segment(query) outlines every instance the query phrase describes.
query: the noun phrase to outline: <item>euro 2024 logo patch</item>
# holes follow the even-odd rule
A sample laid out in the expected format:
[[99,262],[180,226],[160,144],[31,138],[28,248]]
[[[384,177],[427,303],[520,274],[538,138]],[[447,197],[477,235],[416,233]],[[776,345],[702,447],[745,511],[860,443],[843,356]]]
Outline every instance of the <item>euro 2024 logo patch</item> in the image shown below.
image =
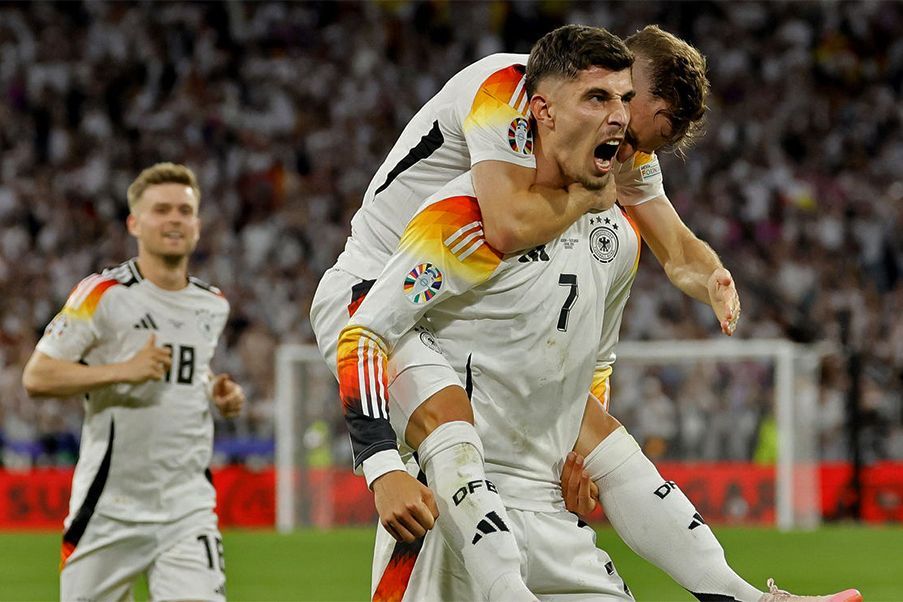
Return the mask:
[[[604,218],[605,224],[597,227],[591,232],[589,240],[591,252],[596,259],[603,263],[608,263],[612,261],[618,252],[619,246],[619,241],[615,230],[618,228],[617,224],[612,222],[609,218]],[[590,223],[601,221],[603,218],[593,218]]]
[[416,304],[420,304],[428,302],[437,295],[441,289],[443,282],[443,277],[441,271],[436,267],[429,263],[421,263],[416,266],[406,275],[403,287],[404,292],[410,301]]
[[533,152],[533,134],[528,120],[521,117],[517,117],[509,124],[508,133],[508,138],[510,146],[515,152],[525,155],[531,155]]

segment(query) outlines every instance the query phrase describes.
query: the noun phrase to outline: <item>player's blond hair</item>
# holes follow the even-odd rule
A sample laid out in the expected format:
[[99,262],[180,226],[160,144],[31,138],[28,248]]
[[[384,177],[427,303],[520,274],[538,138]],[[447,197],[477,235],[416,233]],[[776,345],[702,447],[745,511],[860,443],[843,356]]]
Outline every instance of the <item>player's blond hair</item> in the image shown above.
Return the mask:
[[626,39],[625,43],[635,55],[637,62],[643,61],[650,66],[651,95],[665,100],[668,106],[666,114],[672,125],[673,133],[668,143],[678,155],[682,155],[704,132],[704,120],[707,98],[710,91],[710,85],[706,75],[706,59],[694,46],[654,25],[649,25]]
[[134,211],[135,207],[146,190],[151,186],[169,183],[180,184],[191,187],[199,203],[201,194],[197,179],[193,171],[184,165],[167,162],[161,162],[144,169],[128,188],[127,195],[130,210]]

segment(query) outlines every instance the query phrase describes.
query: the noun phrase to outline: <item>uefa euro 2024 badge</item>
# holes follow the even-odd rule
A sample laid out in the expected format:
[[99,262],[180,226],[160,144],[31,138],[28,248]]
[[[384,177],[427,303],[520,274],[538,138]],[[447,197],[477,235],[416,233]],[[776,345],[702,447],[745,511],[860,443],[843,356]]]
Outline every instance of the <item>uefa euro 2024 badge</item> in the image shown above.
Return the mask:
[[436,267],[429,263],[420,263],[411,270],[406,276],[404,281],[403,288],[405,294],[409,300],[416,304],[421,304],[429,301],[439,293],[443,283],[443,276],[440,270]]
[[533,134],[528,120],[521,117],[517,117],[509,124],[508,133],[508,138],[510,146],[516,153],[524,155],[531,155],[533,152]]

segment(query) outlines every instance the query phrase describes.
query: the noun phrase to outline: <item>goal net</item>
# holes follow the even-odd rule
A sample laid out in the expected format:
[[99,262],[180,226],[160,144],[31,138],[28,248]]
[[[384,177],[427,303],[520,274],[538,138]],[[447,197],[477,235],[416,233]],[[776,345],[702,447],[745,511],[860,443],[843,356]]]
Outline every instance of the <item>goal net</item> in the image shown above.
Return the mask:
[[[617,349],[617,362],[612,380],[610,410],[635,437],[666,478],[677,482],[709,522],[771,523],[782,529],[815,528],[821,520],[818,463],[817,405],[821,354],[818,349],[781,340],[721,340],[711,341],[622,342]],[[372,502],[361,478],[350,475],[351,453],[335,381],[313,345],[283,345],[277,350],[275,420],[277,484],[277,529],[287,532],[298,526],[328,527],[349,522],[368,522],[374,518]]]

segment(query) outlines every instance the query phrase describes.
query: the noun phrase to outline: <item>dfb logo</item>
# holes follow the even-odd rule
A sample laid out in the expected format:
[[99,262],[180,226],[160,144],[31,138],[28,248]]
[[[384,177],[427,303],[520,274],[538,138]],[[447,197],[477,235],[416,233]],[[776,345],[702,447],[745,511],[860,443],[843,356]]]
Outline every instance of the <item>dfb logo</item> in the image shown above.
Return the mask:
[[673,481],[666,481],[663,485],[656,489],[654,492],[660,499],[664,499],[673,489],[677,489],[677,484]]
[[456,508],[466,498],[468,494],[471,494],[485,485],[487,490],[493,493],[498,493],[495,485],[490,480],[474,480],[461,487],[454,493],[453,498]]

